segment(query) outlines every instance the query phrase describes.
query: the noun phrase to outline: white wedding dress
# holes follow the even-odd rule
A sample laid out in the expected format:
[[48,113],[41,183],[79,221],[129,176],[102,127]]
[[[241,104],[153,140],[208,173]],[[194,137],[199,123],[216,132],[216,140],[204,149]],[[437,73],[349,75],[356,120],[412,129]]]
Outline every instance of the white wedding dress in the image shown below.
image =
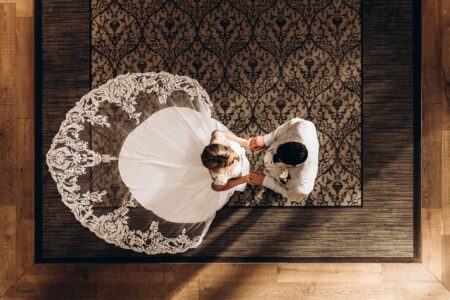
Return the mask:
[[[211,118],[212,104],[207,93],[194,78],[162,72],[149,72],[120,75],[86,94],[68,111],[45,157],[50,173],[55,182],[62,201],[80,223],[100,238],[119,247],[150,255],[166,253],[175,254],[184,252],[201,244],[218,210],[222,208],[234,192],[244,190],[245,183],[223,192],[216,192],[211,189],[212,178],[200,159],[203,148],[209,143],[213,130],[227,130],[223,124]],[[114,107],[125,114],[116,128],[134,128],[120,145],[116,145],[120,150],[118,157],[113,153],[106,153],[92,149],[90,127],[109,127],[118,120],[106,107]],[[118,169],[122,182],[129,190],[118,206],[108,206],[108,191],[101,186],[94,188],[88,184],[90,169],[106,164],[113,170]],[[248,161],[245,155],[245,150],[236,143],[230,142],[233,150],[240,155],[240,163],[232,173],[238,175],[248,173]],[[116,176],[109,173],[105,176]]]
[[[165,220],[176,223],[192,223],[203,222],[214,216],[217,210],[221,209],[236,190],[244,191],[245,183],[226,191],[220,192],[213,191],[211,187],[212,178],[208,171],[202,164],[200,156],[204,147],[209,144],[212,132],[217,129],[224,131],[228,130],[223,124],[207,115],[186,107],[171,107],[160,110],[152,115],[128,135],[121,149],[119,157],[119,169],[122,179],[136,200],[144,207]],[[249,171],[249,164],[245,154],[245,149],[233,141],[229,141],[230,146],[241,158],[235,165],[232,171],[233,176],[247,175]]]

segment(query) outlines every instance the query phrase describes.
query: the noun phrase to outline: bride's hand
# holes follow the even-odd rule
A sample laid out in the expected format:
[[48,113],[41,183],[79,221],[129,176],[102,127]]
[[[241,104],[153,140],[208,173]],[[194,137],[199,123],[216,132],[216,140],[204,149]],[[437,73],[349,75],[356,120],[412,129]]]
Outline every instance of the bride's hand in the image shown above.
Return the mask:
[[246,139],[242,146],[247,149],[251,150],[250,146],[250,142],[251,138],[247,139]]
[[254,172],[250,172],[249,177],[249,183],[253,185],[258,185],[262,186],[264,181],[265,176],[262,172],[258,171],[252,171]]
[[248,175],[243,176],[246,183],[250,183],[250,174],[246,174]]
[[256,136],[249,139],[249,144],[250,150],[255,151],[259,151],[264,149],[265,147],[264,141],[262,137],[263,136]]

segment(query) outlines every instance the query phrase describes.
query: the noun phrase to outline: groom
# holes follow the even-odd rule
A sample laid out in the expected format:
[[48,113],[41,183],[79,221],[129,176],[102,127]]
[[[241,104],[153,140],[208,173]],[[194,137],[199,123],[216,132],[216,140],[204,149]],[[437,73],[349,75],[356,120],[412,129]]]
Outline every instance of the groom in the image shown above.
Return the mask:
[[263,136],[257,136],[249,139],[249,146],[252,151],[256,151],[266,149],[264,157],[264,163],[265,167],[264,172],[251,172],[249,176],[250,183],[254,185],[261,185],[274,191],[291,201],[300,201],[306,198],[310,194],[313,189],[318,170],[318,155],[319,145],[317,136],[315,126],[312,122],[299,118],[294,118],[285,123],[272,132]]

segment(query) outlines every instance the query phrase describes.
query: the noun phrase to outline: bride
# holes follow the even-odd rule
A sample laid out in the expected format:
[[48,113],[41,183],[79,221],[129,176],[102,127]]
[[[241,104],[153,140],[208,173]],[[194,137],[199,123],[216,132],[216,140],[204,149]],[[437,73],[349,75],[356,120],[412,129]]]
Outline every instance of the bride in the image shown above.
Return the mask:
[[211,137],[210,144],[205,147],[201,155],[201,159],[203,164],[210,172],[213,182],[211,186],[213,190],[219,192],[233,189],[233,191],[242,191],[244,190],[249,177],[249,162],[246,156],[244,147],[245,148],[249,149],[249,141],[238,137],[229,131],[216,130],[212,132]]
[[[120,75],[84,96],[66,115],[46,157],[49,170],[56,182],[63,201],[82,225],[87,227],[99,237],[122,248],[150,254],[181,253],[200,245],[216,214],[227,202],[233,193],[243,191],[249,181],[249,163],[245,154],[249,144],[248,140],[237,137],[225,125],[211,117],[213,106],[206,91],[194,79],[165,72],[150,72]],[[96,203],[106,202],[107,190],[90,190],[88,185],[82,187],[77,183],[78,176],[101,164],[112,164],[116,161],[121,180],[128,191],[119,207],[110,206],[114,210],[105,214],[102,210],[95,210]],[[93,126],[105,126],[120,130],[129,130],[126,138],[111,146],[120,151],[117,156],[88,149],[89,140],[84,140],[90,133],[80,135],[81,131],[90,128],[83,125],[87,121]],[[110,111],[103,109],[113,104],[124,113],[123,117],[110,116]],[[105,173],[106,178],[111,178],[115,173]],[[121,119],[121,123],[110,122]]]

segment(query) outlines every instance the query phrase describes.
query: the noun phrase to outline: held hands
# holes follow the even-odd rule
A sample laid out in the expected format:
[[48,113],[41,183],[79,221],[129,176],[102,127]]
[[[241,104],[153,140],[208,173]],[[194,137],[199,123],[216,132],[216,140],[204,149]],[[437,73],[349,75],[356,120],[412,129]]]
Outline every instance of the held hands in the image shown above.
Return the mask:
[[249,148],[250,150],[255,151],[259,151],[264,149],[265,147],[264,141],[262,137],[263,136],[254,136],[256,137],[252,137],[248,140]]
[[[253,151],[259,151],[264,149],[265,147],[264,141],[262,136],[256,136],[248,139],[246,144],[247,148]],[[252,185],[258,185],[262,187],[265,176],[262,172],[258,171],[253,171],[246,175],[246,182]]]
[[247,177],[248,181],[246,181],[252,185],[258,185],[262,186],[265,176],[262,172],[256,171],[252,171],[254,172],[250,172],[249,176],[248,174]]

